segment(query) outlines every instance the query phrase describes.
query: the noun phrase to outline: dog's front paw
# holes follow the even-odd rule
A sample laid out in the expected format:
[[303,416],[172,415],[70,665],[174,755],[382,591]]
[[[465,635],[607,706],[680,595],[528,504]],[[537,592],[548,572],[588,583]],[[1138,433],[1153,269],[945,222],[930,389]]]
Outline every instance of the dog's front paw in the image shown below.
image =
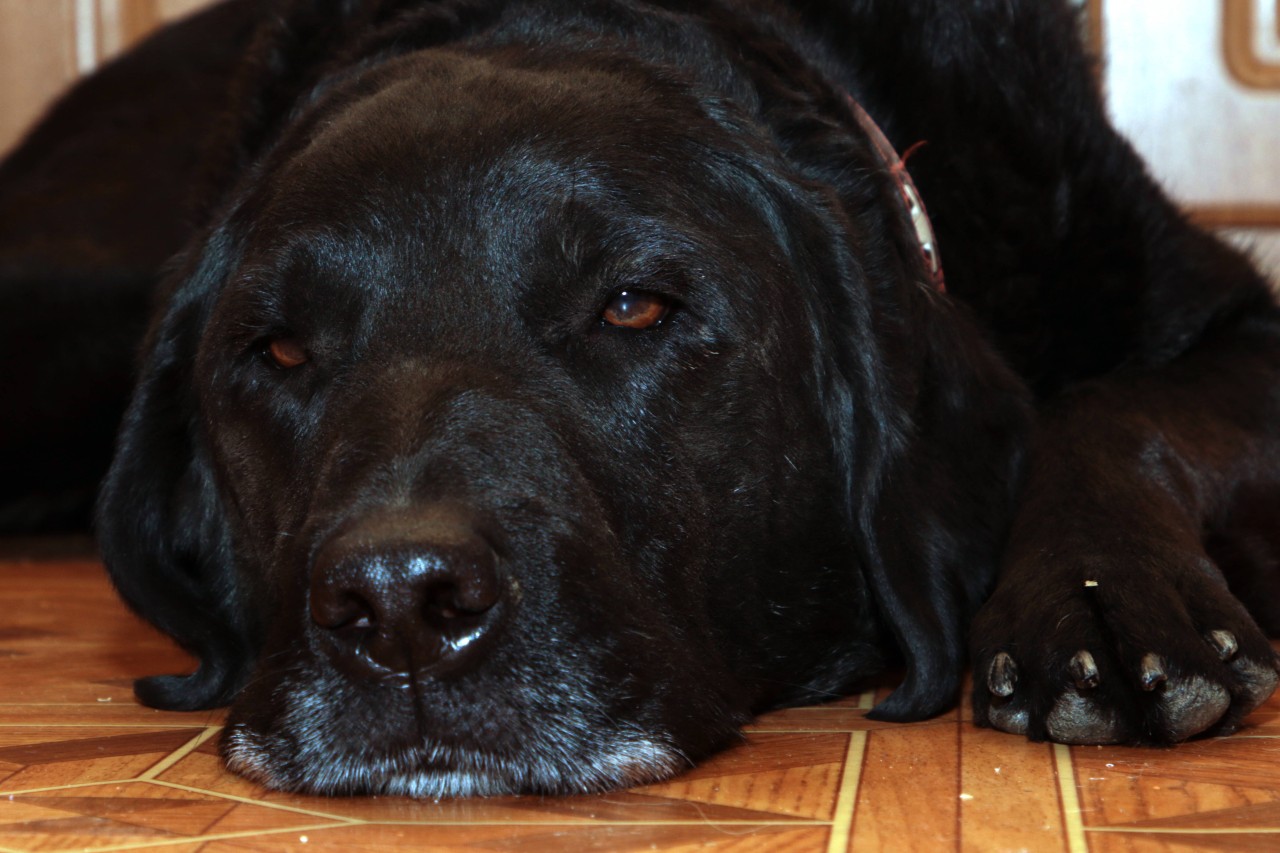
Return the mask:
[[1274,692],[1278,682],[1276,654],[1242,606],[1228,591],[1208,561],[1180,576],[1164,571],[1118,573],[1101,570],[1067,581],[1046,570],[1008,578],[976,618],[973,631],[975,722],[1032,738],[1075,744],[1130,743],[1174,743],[1202,733],[1227,734]]

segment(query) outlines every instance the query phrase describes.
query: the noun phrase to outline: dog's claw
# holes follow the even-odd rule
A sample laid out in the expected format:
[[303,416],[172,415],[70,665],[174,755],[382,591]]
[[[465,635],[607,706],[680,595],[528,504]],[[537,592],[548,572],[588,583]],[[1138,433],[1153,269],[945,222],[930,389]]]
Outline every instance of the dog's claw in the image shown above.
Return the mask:
[[1070,673],[1077,687],[1081,689],[1088,689],[1096,687],[1099,683],[1100,679],[1095,660],[1091,653],[1086,650],[1080,650],[1072,659],[1068,667]]
[[1004,652],[1000,652],[994,657],[989,670],[987,682],[989,689],[994,695],[1007,698],[1013,694],[1017,681],[1017,667],[1011,656]]
[[1214,630],[1209,633],[1208,641],[1217,651],[1221,660],[1228,661],[1234,657],[1238,650],[1238,644],[1236,638],[1229,630]]
[[1029,713],[1025,707],[1018,707],[1014,703],[1006,701],[1014,693],[1018,678],[1017,665],[1008,653],[1001,652],[996,654],[992,661],[988,672],[987,683],[988,688],[995,698],[988,710],[988,719],[993,727],[1006,732],[1026,735],[1029,723]]
[[1163,662],[1159,655],[1148,653],[1141,659],[1141,672],[1140,679],[1143,690],[1151,691],[1167,680],[1167,675],[1164,669]]

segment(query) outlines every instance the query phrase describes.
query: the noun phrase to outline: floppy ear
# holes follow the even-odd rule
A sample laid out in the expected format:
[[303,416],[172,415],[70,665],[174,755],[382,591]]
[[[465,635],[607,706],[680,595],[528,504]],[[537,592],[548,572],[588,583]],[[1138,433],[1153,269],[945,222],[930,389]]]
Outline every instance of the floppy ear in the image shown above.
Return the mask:
[[909,720],[933,716],[956,703],[965,657],[967,624],[993,586],[1020,484],[1024,440],[1030,426],[1029,391],[989,346],[961,304],[930,288],[922,256],[882,213],[889,199],[880,197],[875,168],[862,171],[868,184],[857,204],[833,206],[823,232],[827,256],[817,288],[820,337],[814,374],[821,377],[821,398],[843,495],[848,537],[875,602],[904,659],[905,677],[897,689],[868,715],[878,719]]
[[176,288],[151,329],[145,348],[141,376],[123,421],[115,455],[98,503],[97,532],[110,577],[129,606],[201,660],[195,674],[148,677],[135,682],[135,692],[144,704],[165,709],[192,710],[227,704],[240,688],[253,661],[253,646],[234,572],[234,558],[225,517],[200,435],[192,377],[197,341],[207,307],[225,269],[225,253],[214,240]]
[[758,101],[757,119],[772,129],[772,139],[815,200],[807,214],[820,220],[804,239],[818,277],[814,324],[820,339],[815,370],[845,497],[849,537],[876,603],[903,656],[906,670],[902,684],[869,715],[881,719],[910,720],[937,714],[955,703],[966,655],[966,625],[994,583],[1021,477],[1023,443],[1030,426],[1030,396],[1024,384],[991,348],[963,305],[938,292],[913,228],[899,215],[900,191],[845,93],[836,89],[774,35],[735,21],[719,22],[734,33],[735,55]]
[[850,483],[864,481],[863,489],[851,497],[852,520],[874,595],[906,659],[906,675],[900,686],[868,715],[878,719],[909,720],[932,716],[955,704],[966,654],[968,623],[994,584],[1021,480],[1023,446],[1030,423],[1029,395],[1024,385],[992,351],[962,308],[941,295],[918,293],[905,324],[891,331],[882,367],[887,409],[879,418],[859,417],[865,451],[847,476]]
[[845,155],[862,167],[835,188],[840,199],[834,241],[847,258],[825,284],[826,303],[837,316],[829,350],[838,353],[837,376],[846,386],[828,404],[832,433],[841,443],[848,523],[875,600],[904,657],[906,670],[902,684],[868,716],[879,719],[908,720],[929,717],[955,704],[966,654],[967,624],[993,587],[1020,485],[1024,442],[1031,424],[1030,392],[987,342],[966,308],[937,289],[912,226],[895,213],[899,188],[873,151],[875,143],[854,131]]

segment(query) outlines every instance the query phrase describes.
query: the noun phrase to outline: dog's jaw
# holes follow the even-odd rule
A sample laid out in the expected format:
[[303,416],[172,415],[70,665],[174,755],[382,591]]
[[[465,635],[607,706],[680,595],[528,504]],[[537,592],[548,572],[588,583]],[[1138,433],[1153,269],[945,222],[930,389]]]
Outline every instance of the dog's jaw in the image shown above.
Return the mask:
[[[369,794],[429,798],[512,795],[524,793],[583,794],[650,783],[669,778],[691,764],[666,740],[638,730],[624,730],[613,733],[604,747],[582,756],[573,756],[548,737],[539,749],[515,757],[472,753],[426,742],[395,756],[372,758],[354,755],[337,755],[315,743],[285,744],[281,739],[255,732],[242,723],[230,726],[223,744],[223,755],[230,770],[268,788],[326,795]],[[305,771],[296,775],[283,773],[273,751],[291,746],[297,750],[295,766]]]
[[[653,720],[667,718],[640,701],[633,716],[607,704],[598,684],[571,672],[559,678],[522,672],[503,690],[465,689],[466,695],[489,695],[457,716],[451,714],[447,687],[413,682],[382,686],[373,696],[325,671],[299,666],[283,676],[284,689],[269,690],[270,702],[235,708],[221,738],[221,754],[231,771],[272,790],[333,796],[384,795],[429,798],[531,794],[556,795],[600,792],[665,780],[694,764],[679,736]],[[724,720],[723,733],[731,738],[741,720]]]

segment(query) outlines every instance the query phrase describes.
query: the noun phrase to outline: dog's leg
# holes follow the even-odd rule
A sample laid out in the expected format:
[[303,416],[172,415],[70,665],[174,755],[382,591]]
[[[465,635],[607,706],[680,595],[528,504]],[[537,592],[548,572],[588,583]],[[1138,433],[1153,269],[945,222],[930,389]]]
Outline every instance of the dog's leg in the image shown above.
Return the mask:
[[[1280,572],[1265,535],[1243,547],[1235,519],[1253,518],[1280,529],[1280,318],[1265,284],[1242,257],[1188,224],[1147,175],[1140,159],[1108,124],[1091,63],[1078,39],[1079,16],[1062,0],[848,0],[838,3],[808,0],[798,5],[852,70],[848,84],[901,148],[926,140],[908,164],[934,218],[951,295],[969,304],[1041,401],[1023,498],[995,592],[972,626],[978,721],[1008,730],[1069,741],[1168,741],[1231,728],[1276,687],[1275,657],[1245,604],[1275,625]],[[1249,572],[1224,575],[1213,559],[1251,551]]]
[[[1228,586],[1246,583],[1276,592],[1280,577],[1273,555],[1260,555],[1254,575],[1225,577],[1203,547],[1204,534],[1228,517],[1262,514],[1280,521],[1280,503],[1274,503],[1280,474],[1280,322],[1272,314],[1215,334],[1164,368],[1120,374],[1074,388],[1043,409],[1034,441],[1028,480],[998,587],[973,626],[976,720],[1004,730],[1066,742],[1169,742],[1203,732],[1226,733],[1273,691],[1277,684],[1276,657],[1252,616]],[[1259,599],[1259,615],[1275,606]]]

